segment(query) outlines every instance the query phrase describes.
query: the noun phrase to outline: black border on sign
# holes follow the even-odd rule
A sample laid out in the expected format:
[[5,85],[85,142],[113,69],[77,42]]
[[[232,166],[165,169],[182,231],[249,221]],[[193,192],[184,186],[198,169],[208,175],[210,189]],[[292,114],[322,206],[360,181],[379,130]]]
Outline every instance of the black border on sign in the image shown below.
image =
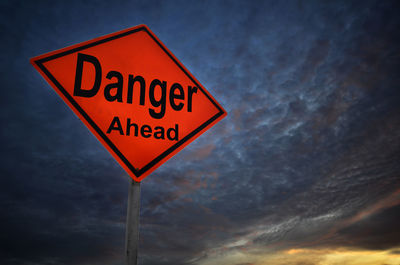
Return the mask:
[[[75,108],[86,120],[90,125],[105,142],[133,173],[138,178],[155,165],[190,139],[225,113],[223,109],[205,92],[202,86],[198,84],[186,70],[182,66],[158,40],[152,33],[148,31],[146,27],[140,25],[140,27],[106,38],[81,46],[42,58],[34,61],[36,64],[43,72],[54,84],[58,89]],[[110,41],[135,33],[141,31],[145,31],[176,64],[214,105],[219,111],[219,112],[190,133],[142,168],[137,170],[119,150],[105,134],[101,130],[97,125],[66,90],[44,66],[43,63],[73,53]]]

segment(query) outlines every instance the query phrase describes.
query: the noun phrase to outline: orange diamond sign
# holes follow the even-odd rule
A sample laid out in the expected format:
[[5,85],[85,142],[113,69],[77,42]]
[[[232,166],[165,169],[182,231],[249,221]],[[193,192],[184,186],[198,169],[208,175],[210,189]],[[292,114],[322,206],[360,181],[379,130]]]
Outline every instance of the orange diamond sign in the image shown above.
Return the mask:
[[145,25],[141,25],[32,58],[31,62],[34,66],[75,113],[136,182],[140,181],[162,164],[211,127],[225,116],[226,112],[211,95]]

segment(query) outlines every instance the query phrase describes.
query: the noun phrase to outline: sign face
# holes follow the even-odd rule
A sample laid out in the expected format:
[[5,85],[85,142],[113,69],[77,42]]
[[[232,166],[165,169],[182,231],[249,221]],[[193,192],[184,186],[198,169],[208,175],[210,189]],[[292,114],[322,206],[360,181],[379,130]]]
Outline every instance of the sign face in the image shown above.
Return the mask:
[[145,25],[141,25],[32,58],[31,62],[34,66],[89,129],[129,174],[135,181],[140,181],[225,116],[226,112],[209,93]]

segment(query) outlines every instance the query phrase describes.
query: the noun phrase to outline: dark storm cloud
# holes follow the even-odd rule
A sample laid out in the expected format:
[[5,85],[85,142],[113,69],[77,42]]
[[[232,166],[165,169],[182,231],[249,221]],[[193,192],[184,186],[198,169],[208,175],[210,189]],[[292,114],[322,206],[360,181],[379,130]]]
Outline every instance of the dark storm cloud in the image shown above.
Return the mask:
[[[335,31],[327,31],[322,22],[321,29],[311,30],[313,36],[300,42],[304,47],[298,54],[302,56],[291,67],[287,63],[293,55],[293,51],[280,44],[281,51],[273,62],[279,71],[268,80],[258,80],[252,72],[256,67],[243,67],[237,79],[243,76],[252,78],[245,81],[246,86],[239,86],[240,81],[228,84],[229,89],[238,91],[232,101],[236,103],[231,105],[232,132],[229,136],[229,146],[219,150],[221,157],[229,157],[229,161],[218,161],[221,170],[227,172],[218,180],[224,183],[219,192],[222,203],[215,207],[226,216],[234,219],[236,224],[250,224],[254,221],[275,223],[294,215],[299,218],[291,221],[275,234],[283,238],[288,232],[299,235],[298,239],[310,234],[308,227],[316,222],[322,223],[320,228],[326,228],[322,221],[328,224],[383,196],[381,191],[390,192],[392,183],[398,183],[396,162],[399,158],[398,119],[398,110],[395,102],[399,96],[394,87],[398,78],[396,70],[398,62],[391,57],[396,48],[394,40],[395,21],[385,22],[390,26],[370,37],[370,29],[364,27],[376,20],[378,24],[384,19],[382,13],[387,13],[389,7],[381,6],[372,12],[371,6],[360,10],[338,5],[335,9],[343,12],[336,19],[342,21]],[[385,43],[386,54],[379,51],[363,50],[372,43]],[[252,48],[249,43],[249,51],[241,50],[236,55],[246,54],[243,58],[251,58]],[[240,57],[235,60],[240,64],[231,67],[230,75],[236,74],[235,67],[241,68]],[[262,241],[267,242],[273,241],[275,236],[266,235]],[[235,225],[232,234],[240,234],[241,229]],[[227,73],[225,69],[211,69],[220,71],[220,77]],[[260,215],[268,216],[266,220],[260,221]],[[228,186],[231,195],[223,191]],[[290,78],[282,83],[282,77]],[[251,96],[252,88],[257,96]],[[222,205],[227,201],[231,201],[230,205]],[[322,229],[315,229],[317,235]]]
[[398,205],[387,209],[386,209],[376,214],[351,225],[339,231],[338,234],[339,240],[343,240],[345,242],[350,242],[350,246],[362,247],[368,249],[376,249],[380,250],[389,249],[400,245],[400,231],[396,227],[400,216],[400,206]]
[[388,1],[343,2],[195,1],[159,1],[109,3],[100,1],[45,2],[2,1],[1,6],[2,57],[1,76],[3,97],[1,97],[1,194],[2,219],[0,258],[8,264],[122,264],[124,227],[128,180],[123,171],[28,63],[33,56],[141,23],[146,23],[228,111],[228,117],[201,137],[142,182],[142,197],[140,258],[141,264],[199,264],[211,257],[246,248],[251,252],[263,252],[268,248],[311,247],[320,243],[337,246],[353,239],[351,247],[379,249],[398,246],[396,222],[398,206],[372,208],[365,219],[354,219],[359,212],[399,189],[400,131],[399,112],[399,34],[398,3]]

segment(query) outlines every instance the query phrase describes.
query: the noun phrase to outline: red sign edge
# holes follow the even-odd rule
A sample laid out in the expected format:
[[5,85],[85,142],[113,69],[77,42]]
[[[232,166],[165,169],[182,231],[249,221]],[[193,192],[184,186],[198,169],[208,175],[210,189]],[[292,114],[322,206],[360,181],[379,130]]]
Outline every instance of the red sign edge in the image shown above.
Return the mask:
[[[30,61],[35,68],[53,88],[56,92],[86,126],[96,137],[125,170],[135,181],[140,182],[151,173],[169,159],[177,153],[226,116],[227,112],[219,104],[215,99],[171,52],[146,25],[142,24],[137,26],[92,39],[81,43],[70,46],[44,54],[31,58]],[[137,32],[143,30],[147,32],[152,38],[162,49],[192,81],[217,108],[219,112],[164,152],[141,169],[137,169],[128,161],[111,141],[100,129],[96,124],[86,113],[65,89],[61,85],[43,65],[44,62],[97,45]]]

